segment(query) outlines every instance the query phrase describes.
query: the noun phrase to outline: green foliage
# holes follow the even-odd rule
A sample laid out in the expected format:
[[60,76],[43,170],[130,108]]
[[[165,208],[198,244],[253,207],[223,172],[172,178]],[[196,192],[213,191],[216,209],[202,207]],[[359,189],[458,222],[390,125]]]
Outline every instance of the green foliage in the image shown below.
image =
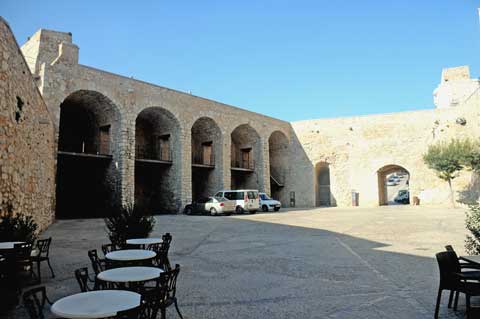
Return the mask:
[[13,214],[11,206],[8,206],[6,210],[0,213],[0,242],[7,241],[22,241],[32,243],[36,240],[36,233],[38,226],[34,221],[32,217],[21,214]]
[[147,238],[152,231],[155,224],[155,220],[154,217],[147,213],[147,211],[141,207],[130,204],[124,207],[122,206],[113,206],[108,217],[105,218],[106,229],[109,237],[112,243],[121,245],[124,244],[127,239],[136,238]]
[[477,203],[469,206],[469,210],[466,214],[466,227],[470,232],[466,239],[465,245],[465,249],[467,253],[472,255],[476,255],[480,254],[480,205]]
[[480,143],[478,142],[472,144],[470,152],[469,152],[464,156],[463,161],[466,166],[471,169],[477,173],[480,173]]
[[[470,140],[464,140],[452,139],[449,143],[441,142],[437,144],[429,146],[427,153],[423,155],[423,159],[427,166],[437,172],[439,178],[449,182],[453,179],[457,177],[459,172],[463,169],[466,164],[468,165],[467,160],[473,155],[474,145]],[[472,157],[472,163],[474,160]]]

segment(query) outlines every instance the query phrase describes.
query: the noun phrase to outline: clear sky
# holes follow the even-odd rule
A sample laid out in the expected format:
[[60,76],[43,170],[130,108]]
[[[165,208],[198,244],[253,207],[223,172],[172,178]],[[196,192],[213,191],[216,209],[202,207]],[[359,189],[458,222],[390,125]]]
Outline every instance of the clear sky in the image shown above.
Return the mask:
[[0,13],[9,23],[19,43],[23,44],[38,28],[45,28],[73,33],[74,42],[80,47],[80,63],[101,69],[150,82],[244,108],[289,121],[305,119],[403,111],[418,109],[433,108],[432,92],[439,82],[442,68],[470,64],[472,76],[477,77],[480,69],[480,25],[477,11],[480,1],[454,0],[406,0],[402,1],[382,0],[243,0],[239,1],[217,0],[157,0],[153,1],[59,0],[0,0]]

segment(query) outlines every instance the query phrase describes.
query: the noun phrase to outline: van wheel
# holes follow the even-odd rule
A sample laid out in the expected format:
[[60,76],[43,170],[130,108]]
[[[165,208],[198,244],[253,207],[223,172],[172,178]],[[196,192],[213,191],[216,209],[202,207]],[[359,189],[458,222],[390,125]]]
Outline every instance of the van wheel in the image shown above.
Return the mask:
[[192,213],[192,208],[188,206],[187,206],[184,211],[184,214],[189,215],[193,214]]
[[212,207],[210,210],[210,215],[213,216],[217,215],[217,210],[216,209]]
[[235,210],[235,213],[238,214],[242,214],[243,212],[243,208],[241,206],[237,206]]
[[268,212],[268,206],[267,205],[263,205],[262,207],[262,211],[264,212]]

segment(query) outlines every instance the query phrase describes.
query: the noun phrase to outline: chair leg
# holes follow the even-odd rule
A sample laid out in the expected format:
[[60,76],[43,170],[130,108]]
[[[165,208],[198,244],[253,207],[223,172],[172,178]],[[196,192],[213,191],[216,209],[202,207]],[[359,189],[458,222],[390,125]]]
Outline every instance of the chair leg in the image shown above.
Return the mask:
[[458,307],[459,291],[456,291],[454,305],[454,311],[457,311]]
[[466,313],[467,319],[471,318],[470,317],[470,295],[468,294],[466,294]]
[[38,279],[38,283],[41,283],[41,278],[40,265],[40,261],[35,262],[37,263],[37,269]]
[[50,263],[49,259],[47,259],[47,262],[51,272],[52,276],[52,278],[55,278],[55,275],[52,267]]
[[451,308],[452,306],[453,297],[455,293],[454,289],[453,291],[452,289],[450,292],[448,304],[448,308]]
[[438,317],[440,304],[442,292],[442,288],[441,290],[440,287],[438,293],[437,298],[435,312],[434,318],[437,319]]
[[183,319],[182,313],[181,315],[178,305],[177,300],[175,297],[175,302],[174,302],[176,310],[181,319]]

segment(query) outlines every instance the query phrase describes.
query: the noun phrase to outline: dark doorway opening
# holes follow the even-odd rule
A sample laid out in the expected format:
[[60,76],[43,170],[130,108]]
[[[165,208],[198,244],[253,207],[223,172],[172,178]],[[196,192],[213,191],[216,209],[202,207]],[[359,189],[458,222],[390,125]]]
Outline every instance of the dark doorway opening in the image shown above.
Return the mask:
[[119,190],[120,178],[117,168],[118,163],[116,158],[117,150],[113,141],[118,133],[120,120],[118,109],[109,99],[97,92],[81,90],[71,94],[61,105],[60,116],[57,165],[56,202],[56,218],[67,218],[104,217],[113,205],[119,203],[120,197]]
[[324,162],[320,162],[315,166],[316,180],[316,207],[328,206],[326,207],[331,206],[331,201],[330,178],[330,173],[329,164]]

